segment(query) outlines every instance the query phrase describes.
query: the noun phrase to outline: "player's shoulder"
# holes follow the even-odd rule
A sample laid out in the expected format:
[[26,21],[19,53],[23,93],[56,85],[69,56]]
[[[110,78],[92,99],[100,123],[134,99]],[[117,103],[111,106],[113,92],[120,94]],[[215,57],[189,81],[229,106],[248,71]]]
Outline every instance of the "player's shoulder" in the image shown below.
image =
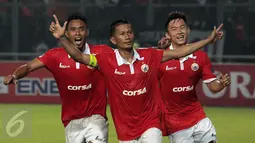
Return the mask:
[[153,47],[148,47],[144,48],[140,48],[136,49],[139,54],[146,55],[151,55],[156,53],[160,53],[164,51],[163,50],[157,49]]
[[60,55],[58,54],[62,55],[64,52],[65,54],[65,52],[64,48],[60,47],[58,47],[50,49],[44,54],[53,55],[51,56],[56,55]]
[[153,47],[141,47],[136,49],[138,52],[145,52],[158,50]]
[[207,53],[201,50],[199,50],[195,52],[194,55],[199,57],[203,57],[207,56]]
[[90,49],[91,47],[92,52],[99,53],[104,53],[113,52],[114,51],[110,46],[103,44],[99,45],[95,45],[89,44]]
[[64,51],[64,48],[60,47],[54,47],[56,48],[52,48],[47,51],[47,52],[51,52],[55,53]]

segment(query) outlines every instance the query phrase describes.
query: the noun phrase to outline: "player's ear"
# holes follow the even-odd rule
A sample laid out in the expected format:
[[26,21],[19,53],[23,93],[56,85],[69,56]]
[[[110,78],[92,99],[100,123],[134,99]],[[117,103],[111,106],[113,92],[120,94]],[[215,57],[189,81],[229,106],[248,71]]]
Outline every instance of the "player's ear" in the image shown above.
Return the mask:
[[116,39],[112,36],[111,35],[110,40],[114,45],[116,45]]
[[190,31],[190,27],[186,27],[189,29],[187,29],[188,31],[187,32],[189,36]]
[[87,29],[87,33],[86,36],[89,36],[90,34],[90,29]]
[[65,37],[69,38],[68,32],[66,30],[65,33]]

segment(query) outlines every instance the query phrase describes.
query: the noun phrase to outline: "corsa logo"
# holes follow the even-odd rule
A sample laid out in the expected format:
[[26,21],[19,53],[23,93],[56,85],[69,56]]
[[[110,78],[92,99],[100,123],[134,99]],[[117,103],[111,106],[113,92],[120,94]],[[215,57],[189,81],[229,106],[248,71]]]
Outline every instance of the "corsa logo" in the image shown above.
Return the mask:
[[175,87],[173,88],[173,92],[179,92],[188,91],[192,91],[194,88],[193,84],[192,86],[180,87]]
[[147,92],[146,87],[144,87],[144,88],[133,91],[129,91],[125,90],[123,91],[123,95],[130,96],[134,96],[143,94]]
[[69,85],[67,86],[68,90],[76,90],[74,91],[79,90],[87,90],[93,87],[92,86],[90,83],[89,85],[75,86]]

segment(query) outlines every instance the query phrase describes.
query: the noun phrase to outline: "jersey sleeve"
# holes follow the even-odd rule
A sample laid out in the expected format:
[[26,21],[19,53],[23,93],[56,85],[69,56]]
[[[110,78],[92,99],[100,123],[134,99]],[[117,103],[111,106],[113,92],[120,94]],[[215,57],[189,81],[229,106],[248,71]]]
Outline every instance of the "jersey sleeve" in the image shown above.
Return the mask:
[[51,66],[54,62],[53,58],[54,60],[53,55],[54,57],[54,51],[56,50],[53,49],[48,50],[46,53],[45,53],[42,55],[36,58],[38,59],[47,67],[51,67]]
[[95,52],[99,54],[104,53],[110,53],[115,51],[110,47],[107,45],[95,45],[94,48],[95,46],[94,50],[95,48]]
[[95,55],[97,60],[97,64],[98,66],[100,71],[101,71],[104,75],[106,71],[107,73],[108,64],[109,66],[108,59],[108,53],[99,53]]
[[204,83],[209,83],[217,79],[215,75],[213,74],[213,70],[212,65],[209,58],[205,52],[204,54],[203,63],[202,74],[202,78]]
[[155,66],[157,66],[154,68],[159,68],[163,57],[163,52],[165,51],[152,48],[149,48],[150,52],[152,52],[152,58],[153,58],[155,62]]

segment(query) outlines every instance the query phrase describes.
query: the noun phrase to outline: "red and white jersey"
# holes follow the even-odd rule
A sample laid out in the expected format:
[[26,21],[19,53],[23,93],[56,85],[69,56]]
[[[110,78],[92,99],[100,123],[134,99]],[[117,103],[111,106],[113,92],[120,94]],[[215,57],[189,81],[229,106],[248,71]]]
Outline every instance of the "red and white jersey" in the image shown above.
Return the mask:
[[[56,48],[48,50],[44,55],[37,57],[53,75],[56,81],[61,99],[62,103],[62,121],[65,127],[71,120],[87,117],[95,114],[99,114],[106,118],[106,108],[107,102],[106,89],[104,79],[102,74],[96,69],[79,63],[74,61],[66,52],[63,48]],[[106,46],[95,46],[86,44],[86,48],[84,53],[88,54],[93,53],[97,54],[98,53],[114,51],[110,47]]]
[[202,106],[198,100],[196,93],[196,86],[202,77],[204,83],[209,83],[216,79],[216,78],[212,71],[212,66],[208,57],[206,53],[200,50],[181,59],[170,60],[161,64],[159,77],[160,83],[160,88],[163,100],[163,120],[165,120],[168,131],[168,134],[170,134],[180,130],[188,128],[194,125],[206,116]]
[[133,140],[141,136],[143,132],[152,127],[160,128],[160,114],[161,110],[159,101],[160,94],[158,82],[158,76],[160,63],[164,52],[155,49],[149,48],[147,49],[142,49],[134,50],[134,58],[132,63],[129,63],[123,59],[120,55],[117,49],[114,53],[104,54],[100,54],[96,55],[96,56],[98,62],[99,68],[105,76],[108,90],[108,96],[110,104],[111,110],[112,115],[117,133],[118,139],[122,141]]

